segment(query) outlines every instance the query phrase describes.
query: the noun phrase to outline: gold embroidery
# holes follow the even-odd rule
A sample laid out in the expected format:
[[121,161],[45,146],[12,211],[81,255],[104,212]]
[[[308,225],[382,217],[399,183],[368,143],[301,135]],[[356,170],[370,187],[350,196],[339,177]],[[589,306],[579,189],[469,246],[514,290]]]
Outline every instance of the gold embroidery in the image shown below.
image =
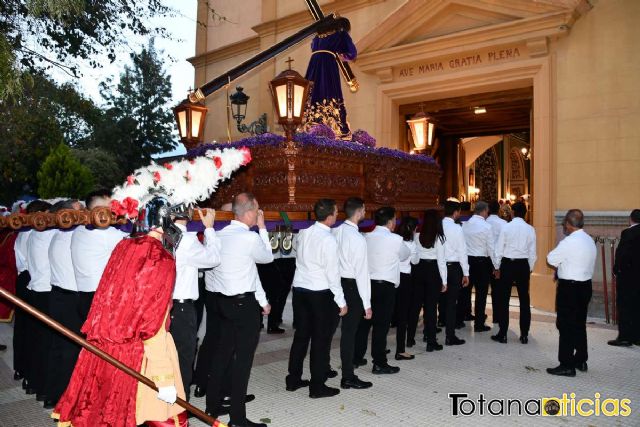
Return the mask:
[[173,374],[169,374],[167,375],[162,375],[152,376],[151,378],[154,383],[162,382],[165,381],[169,381],[174,379],[174,375]]
[[[302,128],[303,132],[309,132],[312,127],[317,124],[323,123],[330,127],[338,138],[345,140],[351,140],[351,132],[350,130],[344,135],[341,127],[343,124],[340,115],[340,109],[344,104],[336,99],[333,98],[329,100],[325,99],[321,102],[317,102],[307,107],[304,114]],[[343,125],[347,127],[349,126],[348,122]]]

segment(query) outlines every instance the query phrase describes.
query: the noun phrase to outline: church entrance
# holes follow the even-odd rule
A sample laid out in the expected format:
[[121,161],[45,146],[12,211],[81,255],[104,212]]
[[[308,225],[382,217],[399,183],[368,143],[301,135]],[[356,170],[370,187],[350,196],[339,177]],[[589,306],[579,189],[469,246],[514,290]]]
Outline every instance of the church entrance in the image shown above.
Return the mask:
[[452,196],[472,203],[477,200],[511,202],[522,199],[528,204],[531,197],[531,154],[532,150],[531,131],[533,91],[531,87],[521,88],[434,100],[419,101],[399,106],[400,122],[404,124],[399,140],[401,149],[411,152],[415,149],[407,120],[422,110],[435,122],[435,133],[433,144],[425,151],[434,157],[442,168],[443,174],[440,189],[440,201]]

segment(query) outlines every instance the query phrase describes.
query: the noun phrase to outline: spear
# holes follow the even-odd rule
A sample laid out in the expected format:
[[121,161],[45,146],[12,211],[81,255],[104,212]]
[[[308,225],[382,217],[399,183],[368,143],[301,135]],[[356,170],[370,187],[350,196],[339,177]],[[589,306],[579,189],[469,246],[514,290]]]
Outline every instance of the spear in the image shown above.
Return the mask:
[[[6,290],[0,287],[0,296],[8,300],[16,306],[45,324],[81,346],[98,357],[124,372],[155,391],[159,391],[154,382],[87,341],[48,316],[41,312]],[[180,398],[176,398],[176,403],[212,427],[227,427],[224,423],[214,418]]]

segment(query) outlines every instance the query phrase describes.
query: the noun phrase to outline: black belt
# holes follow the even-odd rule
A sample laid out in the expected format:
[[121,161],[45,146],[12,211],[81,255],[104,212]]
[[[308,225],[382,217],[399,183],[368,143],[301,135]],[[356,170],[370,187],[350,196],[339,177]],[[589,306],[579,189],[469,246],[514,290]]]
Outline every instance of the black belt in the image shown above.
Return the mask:
[[470,259],[485,260],[491,258],[488,256],[473,256],[469,255],[468,258]]
[[510,262],[523,261],[527,261],[528,263],[528,258],[510,258],[504,257],[501,259]]
[[304,293],[313,293],[317,294],[326,293],[330,293],[333,292],[329,289],[318,290],[314,290],[302,287],[292,287],[293,291]]
[[357,284],[356,279],[350,278],[341,278],[341,283],[344,284]]
[[587,285],[592,283],[591,279],[585,281],[581,281],[564,279],[559,279],[559,282],[566,283],[564,284],[581,285]]
[[436,263],[437,261],[437,259],[432,259],[420,258],[420,262]]
[[225,299],[242,299],[246,298],[250,296],[253,297],[255,292],[247,292],[240,294],[229,296],[216,291],[216,295]]
[[55,292],[64,294],[77,295],[77,291],[74,291],[66,289],[63,288],[52,284],[52,291]]
[[193,304],[194,302],[194,300],[192,299],[173,299],[173,303],[176,304]]
[[382,284],[391,285],[395,287],[395,284],[391,282],[384,280],[371,279],[371,283],[374,284]]
[[446,262],[446,265],[449,266],[459,266],[462,265],[458,262]]

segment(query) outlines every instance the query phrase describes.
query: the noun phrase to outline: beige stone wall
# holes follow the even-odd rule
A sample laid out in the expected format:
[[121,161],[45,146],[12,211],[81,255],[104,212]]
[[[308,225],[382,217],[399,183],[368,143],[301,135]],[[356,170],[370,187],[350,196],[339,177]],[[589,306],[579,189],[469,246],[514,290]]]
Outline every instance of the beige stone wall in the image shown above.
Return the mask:
[[557,193],[557,209],[581,208],[587,210],[629,210],[640,206],[640,56],[637,51],[640,40],[640,0],[598,0],[591,11],[576,22],[569,35],[558,42],[555,49],[557,64],[557,130],[556,135]]

